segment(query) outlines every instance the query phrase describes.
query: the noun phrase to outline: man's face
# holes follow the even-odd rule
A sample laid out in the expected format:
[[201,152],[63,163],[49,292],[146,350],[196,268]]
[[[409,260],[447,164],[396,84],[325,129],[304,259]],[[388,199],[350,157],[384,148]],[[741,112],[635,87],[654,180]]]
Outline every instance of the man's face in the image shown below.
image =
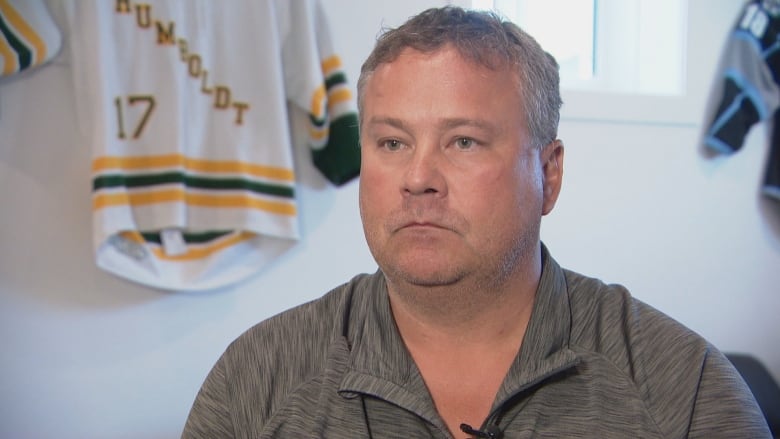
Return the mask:
[[517,75],[508,69],[491,70],[462,59],[455,49],[447,47],[427,55],[407,48],[394,62],[380,65],[365,84],[361,129],[362,158],[360,190],[360,207],[364,230],[370,250],[385,274],[393,281],[425,286],[450,285],[467,278],[483,281],[497,281],[515,272],[517,265],[538,249],[540,217],[551,210],[557,196],[560,180],[562,148],[555,144],[540,150],[529,145],[524,110],[517,88]]

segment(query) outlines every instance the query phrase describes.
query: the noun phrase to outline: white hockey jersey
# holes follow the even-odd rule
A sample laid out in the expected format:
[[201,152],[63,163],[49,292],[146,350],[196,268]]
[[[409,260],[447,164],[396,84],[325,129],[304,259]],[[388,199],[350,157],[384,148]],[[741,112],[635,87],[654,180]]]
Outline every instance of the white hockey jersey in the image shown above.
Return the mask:
[[163,289],[192,290],[216,288],[244,279],[289,248],[299,236],[292,149],[287,107],[288,101],[309,113],[309,138],[315,165],[336,185],[350,180],[360,172],[356,110],[339,58],[333,50],[324,16],[317,0],[72,0],[65,6],[70,25],[70,47],[81,121],[89,133],[93,157],[93,222],[96,262],[101,268],[134,281]]

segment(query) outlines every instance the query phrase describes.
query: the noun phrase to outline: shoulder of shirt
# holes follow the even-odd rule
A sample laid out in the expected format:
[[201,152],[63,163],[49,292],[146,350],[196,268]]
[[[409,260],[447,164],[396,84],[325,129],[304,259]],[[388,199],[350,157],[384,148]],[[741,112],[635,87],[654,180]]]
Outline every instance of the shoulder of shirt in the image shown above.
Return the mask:
[[[303,395],[309,398],[312,389],[317,390],[317,382],[322,380],[329,363],[329,356],[334,352],[346,352],[346,338],[342,336],[351,313],[359,313],[379,281],[380,274],[368,275],[358,275],[348,282],[335,288],[318,299],[300,305],[280,313],[253,326],[234,340],[221,356],[215,368],[220,371],[231,411],[235,411],[240,427],[252,431],[262,427],[284,407],[290,405],[290,399]],[[242,416],[250,412],[252,416]]]
[[[358,298],[363,298],[370,293],[379,275],[360,274],[316,299],[291,308],[258,323],[246,331],[233,341],[228,349],[228,353],[232,350],[244,350],[250,347],[256,348],[259,344],[264,346],[263,355],[267,355],[281,345],[289,347],[291,342],[298,340],[310,342],[314,345],[322,344],[326,348],[337,337],[343,335],[347,319],[355,306],[353,302]],[[299,352],[305,346],[297,346]]]
[[600,280],[582,275],[569,270],[564,270],[571,309],[572,327],[571,344],[609,355],[609,349],[604,342],[610,341],[613,346],[618,339],[622,341],[621,350],[660,350],[671,355],[676,354],[678,349],[703,351],[712,347],[705,339],[681,323],[650,305],[631,295],[627,288],[619,284],[608,284]]
[[597,279],[587,277],[564,269],[571,310],[572,322],[570,348],[578,354],[589,367],[597,370],[595,374],[611,380],[620,375],[633,385],[632,393],[643,402],[661,429],[669,434],[688,424],[686,417],[692,411],[702,378],[705,363],[714,357],[717,362],[726,361],[718,350],[702,337],[668,315],[632,296],[624,286],[616,284],[607,284]]

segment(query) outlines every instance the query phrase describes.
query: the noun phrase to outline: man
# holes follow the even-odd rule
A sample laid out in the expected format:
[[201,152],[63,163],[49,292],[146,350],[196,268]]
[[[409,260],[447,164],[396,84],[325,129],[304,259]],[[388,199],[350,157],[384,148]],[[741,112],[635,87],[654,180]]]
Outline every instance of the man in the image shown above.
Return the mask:
[[362,153],[360,207],[367,243],[380,268],[376,274],[359,276],[321,298],[259,324],[233,342],[207,378],[195,402],[183,437],[263,437],[389,438],[538,437],[769,437],[767,426],[748,389],[722,354],[695,334],[629,295],[625,289],[561,269],[539,241],[540,220],[553,208],[561,186],[564,145],[556,138],[560,101],[556,63],[526,33],[490,14],[449,7],[428,10],[382,36],[362,69],[358,84]]

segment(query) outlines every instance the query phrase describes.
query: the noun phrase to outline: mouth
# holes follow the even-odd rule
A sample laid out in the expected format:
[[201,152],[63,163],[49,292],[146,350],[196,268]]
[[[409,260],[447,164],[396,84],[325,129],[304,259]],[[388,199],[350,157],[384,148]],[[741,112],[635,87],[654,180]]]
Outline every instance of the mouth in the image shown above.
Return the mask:
[[402,225],[398,230],[433,230],[437,229],[442,230],[449,230],[448,228],[440,224],[431,222],[421,221],[413,221]]
[[384,218],[385,230],[390,234],[402,231],[423,233],[428,232],[447,231],[459,234],[467,228],[467,223],[461,216],[456,213],[442,208],[416,209],[412,206],[397,210],[392,212]]

